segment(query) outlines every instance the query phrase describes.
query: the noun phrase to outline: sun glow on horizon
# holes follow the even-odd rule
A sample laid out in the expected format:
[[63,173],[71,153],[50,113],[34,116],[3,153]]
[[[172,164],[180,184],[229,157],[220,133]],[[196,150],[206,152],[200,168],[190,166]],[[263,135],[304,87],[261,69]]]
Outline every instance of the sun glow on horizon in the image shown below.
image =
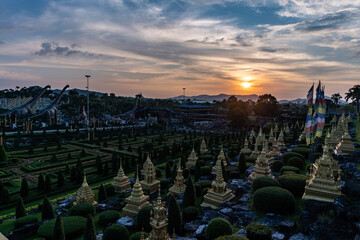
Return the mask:
[[248,82],[242,82],[241,84],[244,88],[248,88],[251,87],[252,83]]

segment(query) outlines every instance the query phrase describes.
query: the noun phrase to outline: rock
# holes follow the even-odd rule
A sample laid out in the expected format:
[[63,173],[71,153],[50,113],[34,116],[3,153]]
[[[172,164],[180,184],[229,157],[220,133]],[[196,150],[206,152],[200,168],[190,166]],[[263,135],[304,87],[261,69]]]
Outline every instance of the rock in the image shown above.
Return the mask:
[[282,218],[281,215],[277,215],[272,213],[267,213],[265,217],[259,221],[257,222],[260,224],[271,227],[275,227],[279,226],[280,223]]
[[203,208],[203,215],[202,213],[201,220],[202,224],[207,224],[214,218],[219,218],[217,217],[223,218],[229,221],[230,221],[230,218],[227,216],[223,214],[219,211],[214,210],[208,207],[207,208]]
[[233,210],[230,208],[224,208],[220,210],[220,212],[226,215],[229,215],[233,213]]
[[227,188],[231,189],[235,196],[240,196],[250,191],[251,187],[251,182],[250,184],[247,180],[239,179],[232,179],[229,183],[227,187]]
[[235,211],[237,212],[233,212],[233,215],[232,213],[231,218],[234,226],[235,225],[237,227],[244,227],[253,222],[256,220],[257,216],[254,212],[250,211]]
[[360,222],[356,222],[355,224],[355,228],[358,235],[360,232]]
[[350,228],[346,226],[328,222],[317,221],[309,226],[309,235],[310,239],[323,240],[335,239],[348,240],[353,240],[355,236],[355,233],[351,227]]
[[290,237],[289,240],[309,240],[309,238],[303,234],[301,233],[297,233],[299,234],[296,234]]
[[183,200],[182,199],[178,199],[177,201],[179,206],[181,206],[183,202]]
[[252,198],[252,194],[248,193],[247,193],[243,195],[242,196],[239,200],[239,202],[246,203]]
[[234,205],[232,208],[233,211],[248,211],[250,209],[250,205],[249,204],[245,202],[246,203],[238,204]]
[[124,216],[126,217],[123,217],[117,220],[116,223],[117,225],[121,225],[125,226],[129,228],[132,228],[134,226],[135,222],[136,221],[132,218],[128,216]]
[[97,236],[97,240],[102,240],[103,238],[103,233],[98,234],[95,236]]
[[206,231],[207,225],[208,224],[202,224],[204,225],[200,225],[197,229],[194,234],[194,237],[198,239],[202,239],[205,238]]
[[227,202],[222,203],[220,208],[222,209],[225,208],[232,208],[230,207],[234,204],[233,203],[229,201],[225,201]]
[[193,234],[198,228],[201,224],[202,224],[200,220],[196,220],[189,222],[184,225],[184,229],[187,234]]
[[246,230],[244,229],[240,229],[239,231],[234,234],[237,236],[247,237],[246,236]]
[[317,215],[324,212],[328,213],[330,209],[331,210],[334,209],[333,204],[331,203],[323,202],[315,200],[307,200],[306,202],[306,206],[305,210],[314,215]]
[[176,236],[176,240],[198,240],[195,238],[182,237],[177,235]]
[[335,211],[335,215],[338,221],[339,220],[345,220],[346,222],[348,215],[349,210],[350,212],[350,203],[343,197],[335,199],[334,204]]
[[296,230],[296,222],[289,220],[283,220],[285,221],[281,221],[279,225],[276,228],[278,231],[288,236],[292,235]]
[[345,186],[343,190],[345,194],[349,197],[356,198],[356,199],[360,199],[360,181],[356,181],[356,180],[351,179],[346,181],[345,182]]
[[302,213],[301,211],[299,222],[300,220],[301,232],[307,234],[308,234],[309,228],[310,225],[316,221],[316,216],[315,216],[307,211],[303,211]]
[[285,235],[281,233],[277,232],[273,233],[272,234],[272,240],[284,240],[285,239]]
[[59,215],[62,215],[68,213],[68,210],[63,208],[58,208],[54,211]]
[[245,172],[245,176],[247,177],[253,172],[254,168],[254,166],[252,166],[248,168]]

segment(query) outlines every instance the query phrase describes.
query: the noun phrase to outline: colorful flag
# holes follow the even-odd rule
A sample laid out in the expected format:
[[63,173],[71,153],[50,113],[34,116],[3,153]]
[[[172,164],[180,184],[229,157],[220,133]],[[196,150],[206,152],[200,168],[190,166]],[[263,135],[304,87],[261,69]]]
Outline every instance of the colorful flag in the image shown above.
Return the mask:
[[307,145],[311,144],[311,134],[312,128],[313,112],[312,108],[313,102],[313,97],[314,83],[308,92],[307,97],[308,109],[308,113],[307,115],[305,128],[306,134],[306,141]]
[[316,137],[320,137],[319,138],[322,136],[322,132],[324,128],[325,122],[325,113],[326,109],[324,91],[324,86],[322,89],[321,84],[321,83],[319,80],[319,84],[316,91],[315,110],[314,119],[313,136],[314,140],[313,138],[314,141]]

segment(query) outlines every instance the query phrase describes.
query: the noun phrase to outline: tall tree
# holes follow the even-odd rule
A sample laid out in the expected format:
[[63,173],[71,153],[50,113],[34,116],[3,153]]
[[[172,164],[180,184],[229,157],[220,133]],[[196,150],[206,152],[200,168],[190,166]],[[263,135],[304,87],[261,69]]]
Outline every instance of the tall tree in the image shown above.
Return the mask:
[[47,174],[45,178],[44,190],[47,194],[48,193],[51,191],[51,179],[49,174]]
[[102,183],[99,188],[98,197],[98,202],[101,202],[107,199],[107,194],[105,189]]
[[347,102],[350,99],[355,102],[356,102],[357,109],[357,113],[360,109],[360,85],[355,85],[354,87],[350,88],[348,93],[344,93],[346,94],[345,99]]
[[336,94],[332,94],[331,99],[333,103],[337,106],[339,102],[342,97],[340,94],[341,93],[334,93]]
[[244,174],[247,168],[246,166],[246,162],[245,155],[242,153],[241,152],[238,164],[238,166],[240,174]]
[[175,232],[179,234],[180,232],[182,219],[181,218],[181,211],[177,201],[173,195],[169,195],[168,213],[168,225],[167,227],[169,235],[173,235],[173,231],[175,228]]
[[52,240],[65,240],[64,226],[63,225],[62,219],[60,215],[58,215],[56,219],[55,225],[54,227]]
[[63,187],[65,182],[63,174],[60,169],[58,173],[57,186],[59,187]]
[[254,110],[257,115],[265,117],[275,117],[279,115],[279,104],[276,98],[270,94],[266,94],[259,96],[259,97],[255,105]]
[[200,178],[202,173],[201,172],[201,166],[200,161],[197,161],[195,167],[195,173],[194,178],[195,182],[199,181]]
[[39,191],[43,191],[44,189],[44,178],[43,174],[40,173],[38,177],[38,189]]
[[29,189],[28,187],[28,183],[26,179],[27,178],[23,178],[21,184],[20,192],[20,196],[23,198],[28,196]]

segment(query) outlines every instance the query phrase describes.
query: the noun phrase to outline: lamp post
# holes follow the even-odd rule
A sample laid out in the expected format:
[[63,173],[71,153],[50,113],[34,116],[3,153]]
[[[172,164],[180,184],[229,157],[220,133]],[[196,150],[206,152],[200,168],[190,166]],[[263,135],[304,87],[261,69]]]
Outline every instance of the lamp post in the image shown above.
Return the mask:
[[88,75],[85,75],[85,76],[87,79],[87,127],[89,127],[89,117],[90,119],[89,110],[89,78],[92,76]]

